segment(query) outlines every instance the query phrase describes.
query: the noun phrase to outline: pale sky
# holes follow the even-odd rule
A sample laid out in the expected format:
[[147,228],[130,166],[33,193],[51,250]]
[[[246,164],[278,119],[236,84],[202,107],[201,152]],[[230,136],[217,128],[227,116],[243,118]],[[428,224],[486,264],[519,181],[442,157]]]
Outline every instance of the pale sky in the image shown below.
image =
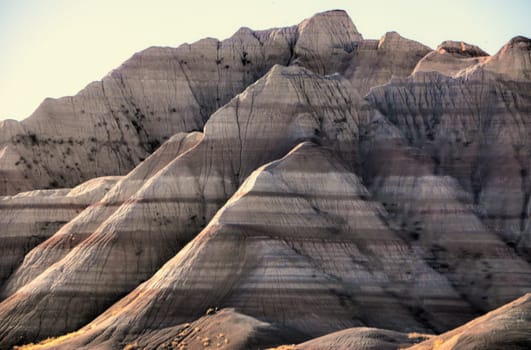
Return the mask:
[[176,47],[185,42],[190,43],[207,36],[222,39],[229,37],[241,26],[257,29],[294,25],[318,12],[339,8],[347,11],[364,38],[378,38],[387,31],[395,30],[404,36],[421,42],[433,48],[446,39],[461,40],[478,45],[492,55],[511,38],[517,35],[531,36],[531,0],[349,0],[220,0],[214,1],[186,0],[0,0],[0,118],[24,119],[32,113],[44,98],[75,94],[91,81],[98,80],[136,52],[153,45]]

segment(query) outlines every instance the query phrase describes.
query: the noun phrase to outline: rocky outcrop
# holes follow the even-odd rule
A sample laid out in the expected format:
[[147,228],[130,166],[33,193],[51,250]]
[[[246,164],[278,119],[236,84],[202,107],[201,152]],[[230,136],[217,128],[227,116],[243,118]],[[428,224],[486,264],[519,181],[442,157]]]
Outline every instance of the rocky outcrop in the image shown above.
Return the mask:
[[[528,217],[529,178],[528,174],[530,149],[527,118],[531,110],[530,82],[511,80],[499,80],[500,76],[510,77],[503,71],[493,71],[495,66],[488,64],[505,58],[502,49],[500,53],[468,70],[468,74],[452,78],[436,72],[418,72],[406,79],[396,79],[384,86],[372,89],[368,99],[404,136],[410,146],[420,150],[434,162],[433,172],[448,175],[458,180],[460,184],[471,197],[471,202],[476,206],[476,213],[482,220],[484,224],[512,245],[516,245],[525,240]],[[525,56],[526,52],[519,51],[518,55]],[[512,61],[508,60],[504,66],[509,66]]]
[[379,40],[366,40],[360,43],[353,53],[353,57],[343,74],[350,81],[353,86],[361,95],[365,95],[372,87],[387,83],[393,77],[407,77],[413,70],[419,61],[432,50],[430,48],[415,41],[404,38],[396,32],[388,32]]
[[513,300],[529,290],[531,283],[531,271],[529,265],[522,259],[518,257],[510,247],[477,217],[478,209],[475,205],[471,194],[464,190],[456,180],[448,175],[438,174],[437,165],[429,154],[417,148],[411,147],[400,129],[381,116],[376,116],[362,132],[363,138],[360,146],[364,151],[364,176],[369,189],[376,199],[381,202],[390,214],[388,221],[395,230],[414,247],[415,251],[436,270],[447,277],[455,288],[475,307],[484,312]]
[[[4,191],[18,191],[17,186],[35,186],[33,171],[63,183],[115,167],[119,173],[139,164],[90,205],[28,254],[4,286],[0,312],[0,349],[59,335],[37,347],[58,349],[200,347],[207,345],[238,348],[294,343],[353,327],[357,328],[314,341],[307,346],[350,345],[386,347],[406,343],[405,332],[441,333],[531,291],[531,266],[526,262],[529,237],[529,154],[527,117],[531,111],[526,38],[515,38],[492,58],[473,45],[446,41],[435,51],[390,31],[379,41],[363,39],[344,11],[321,13],[295,27],[255,32],[245,27],[223,42],[207,39],[177,48],[151,48],[138,54],[98,83],[93,83],[74,98],[46,102],[34,116],[21,123],[6,121],[0,149]],[[95,159],[100,166],[64,171],[72,178],[61,178],[61,167],[72,167],[70,160],[85,154],[89,123],[99,120],[105,132],[89,142],[104,145]],[[62,154],[59,160],[41,162],[42,156]],[[159,149],[141,163],[151,150],[168,138]],[[77,112],[88,115],[81,124],[77,122]],[[29,201],[18,209],[30,212]],[[200,132],[172,133],[202,128]],[[78,134],[69,141],[75,125]]]
[[[0,327],[4,343],[13,341],[22,333],[32,342],[35,338],[61,334],[81,326],[152,274],[202,229],[247,176],[260,165],[282,156],[301,140],[314,140],[334,149],[349,164],[355,164],[356,157],[357,124],[363,113],[358,111],[361,100],[350,93],[348,82],[341,78],[319,76],[303,68],[275,66],[266,76],[213,115],[205,126],[204,137],[200,143],[171,162],[151,179],[129,200],[124,203],[87,238],[49,269],[0,304],[0,318],[6,321],[4,328]],[[50,310],[61,313],[70,313],[69,308],[75,308],[77,312],[64,323],[42,322]],[[21,327],[7,328],[7,324],[20,324]],[[30,316],[24,310],[33,310]]]
[[[114,184],[102,199],[94,202],[74,218],[69,218],[68,222],[57,231],[52,229],[47,231],[56,233],[41,244],[37,246],[26,255],[23,262],[6,283],[2,291],[2,297],[4,298],[10,295],[43,272],[49,267],[61,259],[91,234],[106,220],[146,182],[176,157],[194,147],[202,138],[202,134],[198,132],[188,134],[178,133],[168,140],[155,152],[127,175]],[[82,208],[74,208],[79,212]]]
[[[513,38],[494,55],[481,64],[473,67],[465,73],[470,75],[485,73],[490,73],[495,75],[495,79],[519,82],[523,82],[528,84],[531,79],[531,39],[522,36],[518,36]],[[521,92],[528,92],[528,89]]]
[[[151,47],[137,54],[100,81],[90,84],[75,96],[45,100],[29,118],[21,122],[10,121],[1,125],[0,140],[7,158],[0,158],[0,162],[8,177],[1,182],[10,184],[5,189],[7,194],[31,188],[42,188],[72,185],[95,176],[114,174],[125,174],[168,138],[178,132],[201,130],[208,116],[265,73],[275,64],[285,64],[289,62],[296,31],[296,27],[255,33],[250,30],[241,30],[227,40],[204,39],[190,45],[186,44],[176,48]],[[14,181],[15,174],[21,174],[25,182]]]
[[[448,313],[453,322],[457,310],[463,315],[469,307],[444,279],[420,260],[411,257],[407,245],[390,231],[381,220],[383,208],[365,197],[369,194],[356,176],[341,165],[329,152],[308,142],[297,147],[281,160],[264,166],[254,172],[201,233],[151,278],[85,328],[72,341],[85,344],[88,348],[96,346],[111,348],[121,342],[134,343],[136,337],[147,329],[154,331],[193,320],[210,307],[231,305],[239,312],[312,337],[351,326],[371,325],[388,328],[426,331],[444,324]],[[60,349],[74,346],[69,339],[55,344]],[[102,332],[107,333],[105,345],[98,341]],[[415,308],[421,309],[424,316],[420,319]],[[385,316],[392,309],[393,318]]]
[[456,75],[466,68],[477,65],[478,64],[484,62],[490,58],[488,54],[476,46],[461,42],[449,41],[445,41],[437,47],[437,49],[423,57],[418,63],[413,72],[434,71],[450,76]]
[[520,298],[483,316],[476,319],[454,330],[432,338],[410,348],[412,350],[422,350],[435,349],[446,350],[469,349],[509,349],[520,350],[529,349],[531,345],[530,331],[531,327],[531,294],[526,294]]
[[531,324],[531,295],[527,294],[518,299],[470,322],[458,328],[437,336],[414,333],[407,334],[380,329],[368,328],[353,328],[329,334],[298,345],[286,345],[271,350],[340,349],[387,349],[391,350],[402,349],[421,350],[480,349],[528,349],[531,345],[531,341],[529,337]]
[[303,66],[317,73],[327,74],[347,72],[356,88],[363,94],[372,86],[386,82],[392,75],[405,76],[410,73],[419,59],[430,50],[420,44],[404,39],[393,33],[387,33],[376,47],[364,40],[345,11],[328,11],[306,20],[297,26],[261,31],[242,28],[227,40],[204,39],[192,44],[185,44],[177,48],[152,47],[138,53],[100,81],[91,83],[75,96],[56,99],[46,99],[30,117],[21,122],[11,120],[0,123],[0,194],[10,194],[30,189],[74,185],[95,176],[125,174],[175,133],[201,130],[210,115],[267,72],[274,64]]
[[238,312],[233,309],[223,309],[219,311],[215,308],[210,308],[206,315],[190,323],[185,323],[174,327],[170,327],[141,336],[134,341],[125,345],[125,349],[134,350],[147,348],[152,349],[204,349],[210,347],[218,349],[239,349],[244,350],[257,349],[263,349],[267,347],[285,343],[287,339],[297,339],[296,332],[276,325],[261,321]]
[[0,247],[0,286],[13,271],[32,248],[52,235],[56,231],[71,220],[81,211],[104,196],[107,191],[118,181],[120,177],[105,177],[90,180],[72,189],[40,190],[20,193],[14,196],[8,196],[0,197],[0,239],[2,243]]
[[387,349],[391,350],[400,349],[423,350],[480,349],[491,350],[498,349],[528,349],[531,345],[529,334],[531,307],[531,295],[527,294],[516,300],[470,322],[458,328],[437,336],[415,333],[406,334],[382,329],[370,328],[353,328],[325,335],[298,345],[284,345],[273,350],[334,349]]
[[359,33],[349,17],[344,11],[336,10],[338,11],[330,11],[303,21],[298,28],[298,34],[297,41],[294,47],[294,63],[304,66],[319,74],[330,74],[338,72],[343,72],[353,56],[353,52],[357,49],[358,45],[363,41],[362,35]]

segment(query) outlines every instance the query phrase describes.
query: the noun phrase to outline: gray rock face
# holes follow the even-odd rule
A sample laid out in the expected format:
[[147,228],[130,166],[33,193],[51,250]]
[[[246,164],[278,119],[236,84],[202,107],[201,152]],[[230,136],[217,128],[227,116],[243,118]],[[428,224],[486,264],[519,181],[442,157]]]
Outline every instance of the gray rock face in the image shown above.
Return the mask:
[[[298,333],[315,336],[343,328],[367,324],[393,329],[426,330],[444,326],[446,315],[452,308],[459,309],[463,318],[469,306],[453,289],[449,283],[420,260],[412,258],[407,245],[390,231],[380,219],[383,209],[377,204],[365,199],[368,193],[357,177],[345,168],[326,151],[308,142],[297,147],[281,160],[261,167],[251,175],[203,231],[150,279],[84,329],[80,337],[88,341],[87,348],[101,345],[97,340],[102,331],[112,335],[112,341],[104,346],[112,347],[121,341],[128,341],[147,329],[162,329],[195,319],[210,307],[231,305],[244,314],[292,329]],[[415,300],[424,300],[424,323],[418,320],[413,308],[421,307]],[[59,347],[68,348],[74,345],[67,341]],[[406,271],[415,271],[417,278],[413,279]],[[385,315],[390,309],[393,313],[393,319]],[[314,182],[322,185],[315,189]]]
[[407,77],[413,70],[421,58],[430,52],[430,48],[417,42],[404,38],[395,32],[387,32],[379,41],[375,40],[367,40],[361,43],[353,53],[353,57],[345,71],[344,74],[350,81],[353,86],[361,95],[365,95],[373,87],[387,83],[393,77]]
[[[61,259],[75,247],[89,236],[143,185],[147,181],[163,168],[178,155],[187,151],[198,143],[203,135],[197,131],[189,134],[179,133],[175,135],[166,142],[155,152],[127,175],[114,184],[101,200],[95,201],[74,218],[70,217],[67,224],[63,226],[58,230],[46,230],[55,234],[26,254],[23,262],[13,273],[5,284],[2,293],[2,297],[7,297],[42,273],[49,267]],[[78,212],[83,208],[71,206]],[[30,222],[39,221],[34,218],[29,218]],[[8,212],[5,217],[10,217]]]
[[[530,147],[526,120],[531,110],[531,81],[521,81],[520,69],[526,70],[525,64],[510,66],[514,62],[526,62],[529,52],[515,44],[513,40],[495,56],[467,70],[466,74],[455,78],[444,76],[437,72],[418,72],[406,79],[397,79],[384,86],[373,89],[367,98],[407,139],[407,143],[433,160],[433,172],[441,174],[447,174],[458,180],[460,184],[472,198],[471,202],[477,206],[477,214],[485,224],[513,245],[521,244],[527,235],[529,179],[528,175]],[[513,73],[518,76],[518,80],[510,80]],[[509,73],[506,67],[512,67]],[[509,80],[500,80],[501,76]]]
[[60,228],[74,218],[80,211],[96,202],[118,181],[120,177],[106,177],[89,180],[73,189],[41,190],[20,193],[16,195],[0,197],[0,239],[2,243],[0,247],[0,287],[24,257],[32,248],[52,235]]
[[424,57],[420,60],[414,70],[414,72],[427,71],[436,71],[449,76],[453,76],[458,74],[465,69],[484,62],[490,58],[488,54],[476,46],[462,42],[446,41],[437,47],[437,49]]
[[[441,333],[531,291],[529,203],[529,161],[531,152],[527,119],[531,114],[531,82],[529,76],[529,39],[517,36],[492,57],[477,47],[459,42],[443,42],[435,51],[391,31],[378,40],[365,40],[343,11],[332,11],[314,16],[293,27],[256,32],[244,27],[226,41],[207,39],[177,48],[148,48],[102,79],[73,97],[46,102],[24,122],[4,121],[0,126],[0,189],[5,193],[78,181],[102,173],[129,173],[90,199],[77,217],[76,203],[62,190],[2,197],[0,219],[16,242],[18,259],[6,259],[0,306],[0,349],[56,336],[36,348],[65,349],[172,348],[213,346],[237,349],[296,343],[350,327],[355,329],[315,341],[312,346],[355,344],[369,348],[407,345],[405,332]],[[65,203],[65,225],[47,230],[40,245],[19,247],[47,212],[34,209],[41,203]],[[227,344],[215,329],[220,329],[234,341]],[[209,308],[224,310],[202,317]],[[163,145],[148,157],[159,141]]]
[[459,293],[476,308],[484,312],[519,297],[528,290],[530,282],[529,265],[515,254],[514,250],[507,246],[477,215],[478,209],[470,193],[464,190],[455,178],[436,172],[437,165],[430,155],[410,145],[399,129],[381,116],[376,116],[365,131],[361,145],[365,152],[363,167],[368,188],[375,198],[382,203],[390,215],[387,221],[433,268],[448,278]]
[[287,64],[290,58],[290,44],[294,40],[296,29],[275,30],[256,34],[249,30],[240,30],[233,37],[222,42],[214,39],[205,39],[191,45],[186,44],[178,48],[150,48],[137,54],[99,82],[92,83],[76,95],[55,100],[47,98],[29,118],[19,123],[13,122],[3,123],[0,130],[0,142],[5,148],[6,158],[0,158],[1,169],[9,169],[9,173],[21,174],[28,182],[9,185],[4,193],[28,189],[71,185],[95,176],[110,174],[125,174],[157,147],[175,133],[197,130],[201,130],[208,116],[267,71],[276,63]]
[[331,74],[337,72],[343,72],[348,64],[351,60],[354,52],[363,40],[362,36],[357,30],[355,26],[344,11],[330,11],[313,17],[302,22],[298,28],[298,36],[296,44],[294,47],[294,63],[304,66],[319,74]]
[[[250,173],[262,164],[280,157],[302,140],[317,140],[324,145],[331,147],[351,165],[356,163],[356,126],[364,113],[358,112],[361,99],[355,95],[349,96],[349,83],[343,79],[319,76],[303,68],[275,66],[268,74],[214,114],[205,126],[204,137],[196,146],[176,158],[149,180],[128,200],[96,228],[92,234],[46,271],[5,300],[0,308],[0,317],[7,321],[0,329],[6,341],[12,341],[22,334],[30,340],[39,335],[57,335],[74,329],[89,321],[124,294],[149,277],[166,261],[170,258],[204,226]],[[69,307],[76,308],[76,314],[64,323],[52,322],[54,316],[46,311],[52,309],[56,312],[68,312]],[[7,324],[18,324],[24,319],[22,328],[12,328]],[[51,320],[41,322],[46,315],[51,315]],[[24,309],[34,311],[30,314],[25,314]]]
[[[472,74],[476,71],[494,73],[498,79],[506,81],[511,81],[527,83],[531,80],[531,39],[522,36],[518,36],[511,39],[507,44],[502,47],[498,53],[488,59],[482,64],[472,67],[471,72],[467,74]],[[521,91],[529,93],[529,90],[525,90]]]
[[[121,66],[99,81],[90,84],[75,96],[45,100],[31,116],[22,122],[5,121],[0,124],[0,194],[9,194],[31,189],[74,185],[95,176],[125,174],[174,133],[201,130],[205,122],[211,114],[264,74],[275,64],[294,64],[303,66],[321,74],[342,73],[347,69],[355,70],[356,81],[361,77],[368,81],[358,86],[363,94],[371,86],[384,83],[394,74],[402,76],[409,74],[426,49],[408,52],[408,40],[398,38],[393,34],[387,34],[379,46],[377,55],[382,62],[378,78],[372,77],[375,70],[367,71],[376,52],[368,52],[361,36],[345,11],[330,11],[313,17],[294,27],[259,31],[242,28],[230,38],[223,41],[204,39],[190,45],[185,44],[177,48],[153,47],[136,54]],[[395,59],[395,52],[402,52],[397,56],[407,56],[407,64]]]

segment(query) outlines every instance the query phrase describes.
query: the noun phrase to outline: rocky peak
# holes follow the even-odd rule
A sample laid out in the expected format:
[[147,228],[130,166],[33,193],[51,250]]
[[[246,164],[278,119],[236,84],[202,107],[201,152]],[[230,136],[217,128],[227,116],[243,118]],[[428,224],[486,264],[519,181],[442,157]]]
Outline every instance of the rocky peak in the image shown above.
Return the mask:
[[402,37],[397,31],[391,31],[384,34],[379,41],[378,46],[378,50],[384,50],[407,51],[429,51],[430,48],[418,42]]
[[340,35],[342,38],[337,39],[347,39],[352,42],[358,42],[363,40],[361,33],[359,33],[356,27],[347,13],[343,10],[332,10],[316,14],[310,18],[305,20],[299,24],[299,30],[301,34],[314,32],[318,31],[333,32]]
[[502,49],[502,51],[504,50],[516,48],[522,50],[527,51],[531,51],[531,39],[523,36],[516,36],[511,39]]
[[433,51],[428,54],[420,60],[415,68],[414,73],[419,72],[438,72],[448,76],[454,76],[483,62],[490,57],[487,53],[477,46],[460,41],[452,41],[448,40],[443,42]]
[[298,39],[294,49],[296,60],[295,62],[311,69],[318,73],[324,74],[328,74],[340,71],[344,68],[345,63],[350,59],[353,51],[363,39],[363,38],[346,12],[339,10],[335,10],[317,14],[312,17],[301,22],[298,27]]
[[462,41],[453,41],[449,40],[443,42],[437,47],[436,51],[441,54],[447,53],[459,56],[468,57],[481,57],[488,56],[490,55],[477,46],[466,43]]
[[531,80],[531,39],[523,36],[516,36],[501,48],[498,52],[483,63],[466,72],[468,76],[473,76],[477,74],[483,74],[484,72],[493,73],[497,76],[501,76],[505,79],[520,82],[525,82]]

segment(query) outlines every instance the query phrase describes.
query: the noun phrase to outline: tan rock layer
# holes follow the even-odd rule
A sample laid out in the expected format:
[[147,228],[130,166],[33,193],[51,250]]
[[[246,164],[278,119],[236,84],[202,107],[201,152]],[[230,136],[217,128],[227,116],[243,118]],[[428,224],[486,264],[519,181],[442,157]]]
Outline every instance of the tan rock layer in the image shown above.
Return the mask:
[[[60,334],[77,328],[89,321],[119,298],[149,277],[166,261],[179,251],[210,219],[249,174],[260,165],[282,156],[301,140],[314,139],[337,150],[349,165],[356,162],[356,141],[360,99],[350,93],[348,82],[340,78],[322,77],[302,68],[275,66],[270,73],[213,115],[207,123],[203,140],[188,152],[183,153],[143,185],[141,189],[110,216],[87,238],[49,269],[4,301],[0,307],[0,318],[6,321],[4,328],[0,327],[4,344],[15,341],[20,333],[28,340]],[[42,318],[57,312],[69,312],[71,307],[77,310],[65,323],[42,322]],[[13,328],[7,328],[7,324],[20,325]],[[31,314],[26,314],[26,307],[32,310]]]
[[520,298],[464,325],[456,329],[430,339],[412,347],[409,349],[416,350],[426,350],[431,349],[446,350],[469,349],[509,349],[520,350],[529,349],[531,345],[530,328],[531,330],[531,294],[526,294]]
[[0,238],[2,243],[0,247],[0,287],[31,249],[51,236],[56,231],[71,220],[81,211],[104,196],[107,191],[118,181],[120,177],[105,177],[90,180],[72,189],[44,190],[38,190],[20,193],[14,196],[8,196],[0,197]]
[[[372,325],[397,329],[424,330],[444,324],[447,311],[454,315],[458,309],[463,315],[469,307],[452,288],[450,284],[421,261],[408,258],[408,246],[390,231],[381,220],[382,208],[366,199],[367,191],[356,176],[341,165],[329,152],[305,142],[281,160],[264,166],[253,173],[204,230],[149,280],[80,331],[79,336],[60,341],[53,346],[59,349],[81,344],[87,347],[111,348],[121,342],[141,344],[137,336],[147,330],[163,329],[195,319],[210,307],[232,305],[237,311],[307,336],[314,336],[353,326]],[[424,319],[419,319],[413,307],[422,308]],[[106,341],[97,340],[104,331]],[[409,270],[416,278],[400,272]],[[422,307],[414,300],[423,300]],[[149,348],[156,345],[141,343]],[[393,317],[387,317],[392,309]]]
[[[166,142],[155,152],[127,175],[114,184],[106,194],[100,200],[96,200],[88,207],[78,208],[78,211],[84,209],[80,214],[71,219],[48,239],[29,252],[22,263],[13,273],[2,289],[2,297],[6,298],[24,285],[32,280],[53,264],[58,261],[89,236],[140,188],[147,181],[176,157],[194,147],[202,138],[202,134],[198,132],[188,134],[180,133],[175,135]],[[16,235],[13,226],[9,224],[4,227],[4,231]]]

